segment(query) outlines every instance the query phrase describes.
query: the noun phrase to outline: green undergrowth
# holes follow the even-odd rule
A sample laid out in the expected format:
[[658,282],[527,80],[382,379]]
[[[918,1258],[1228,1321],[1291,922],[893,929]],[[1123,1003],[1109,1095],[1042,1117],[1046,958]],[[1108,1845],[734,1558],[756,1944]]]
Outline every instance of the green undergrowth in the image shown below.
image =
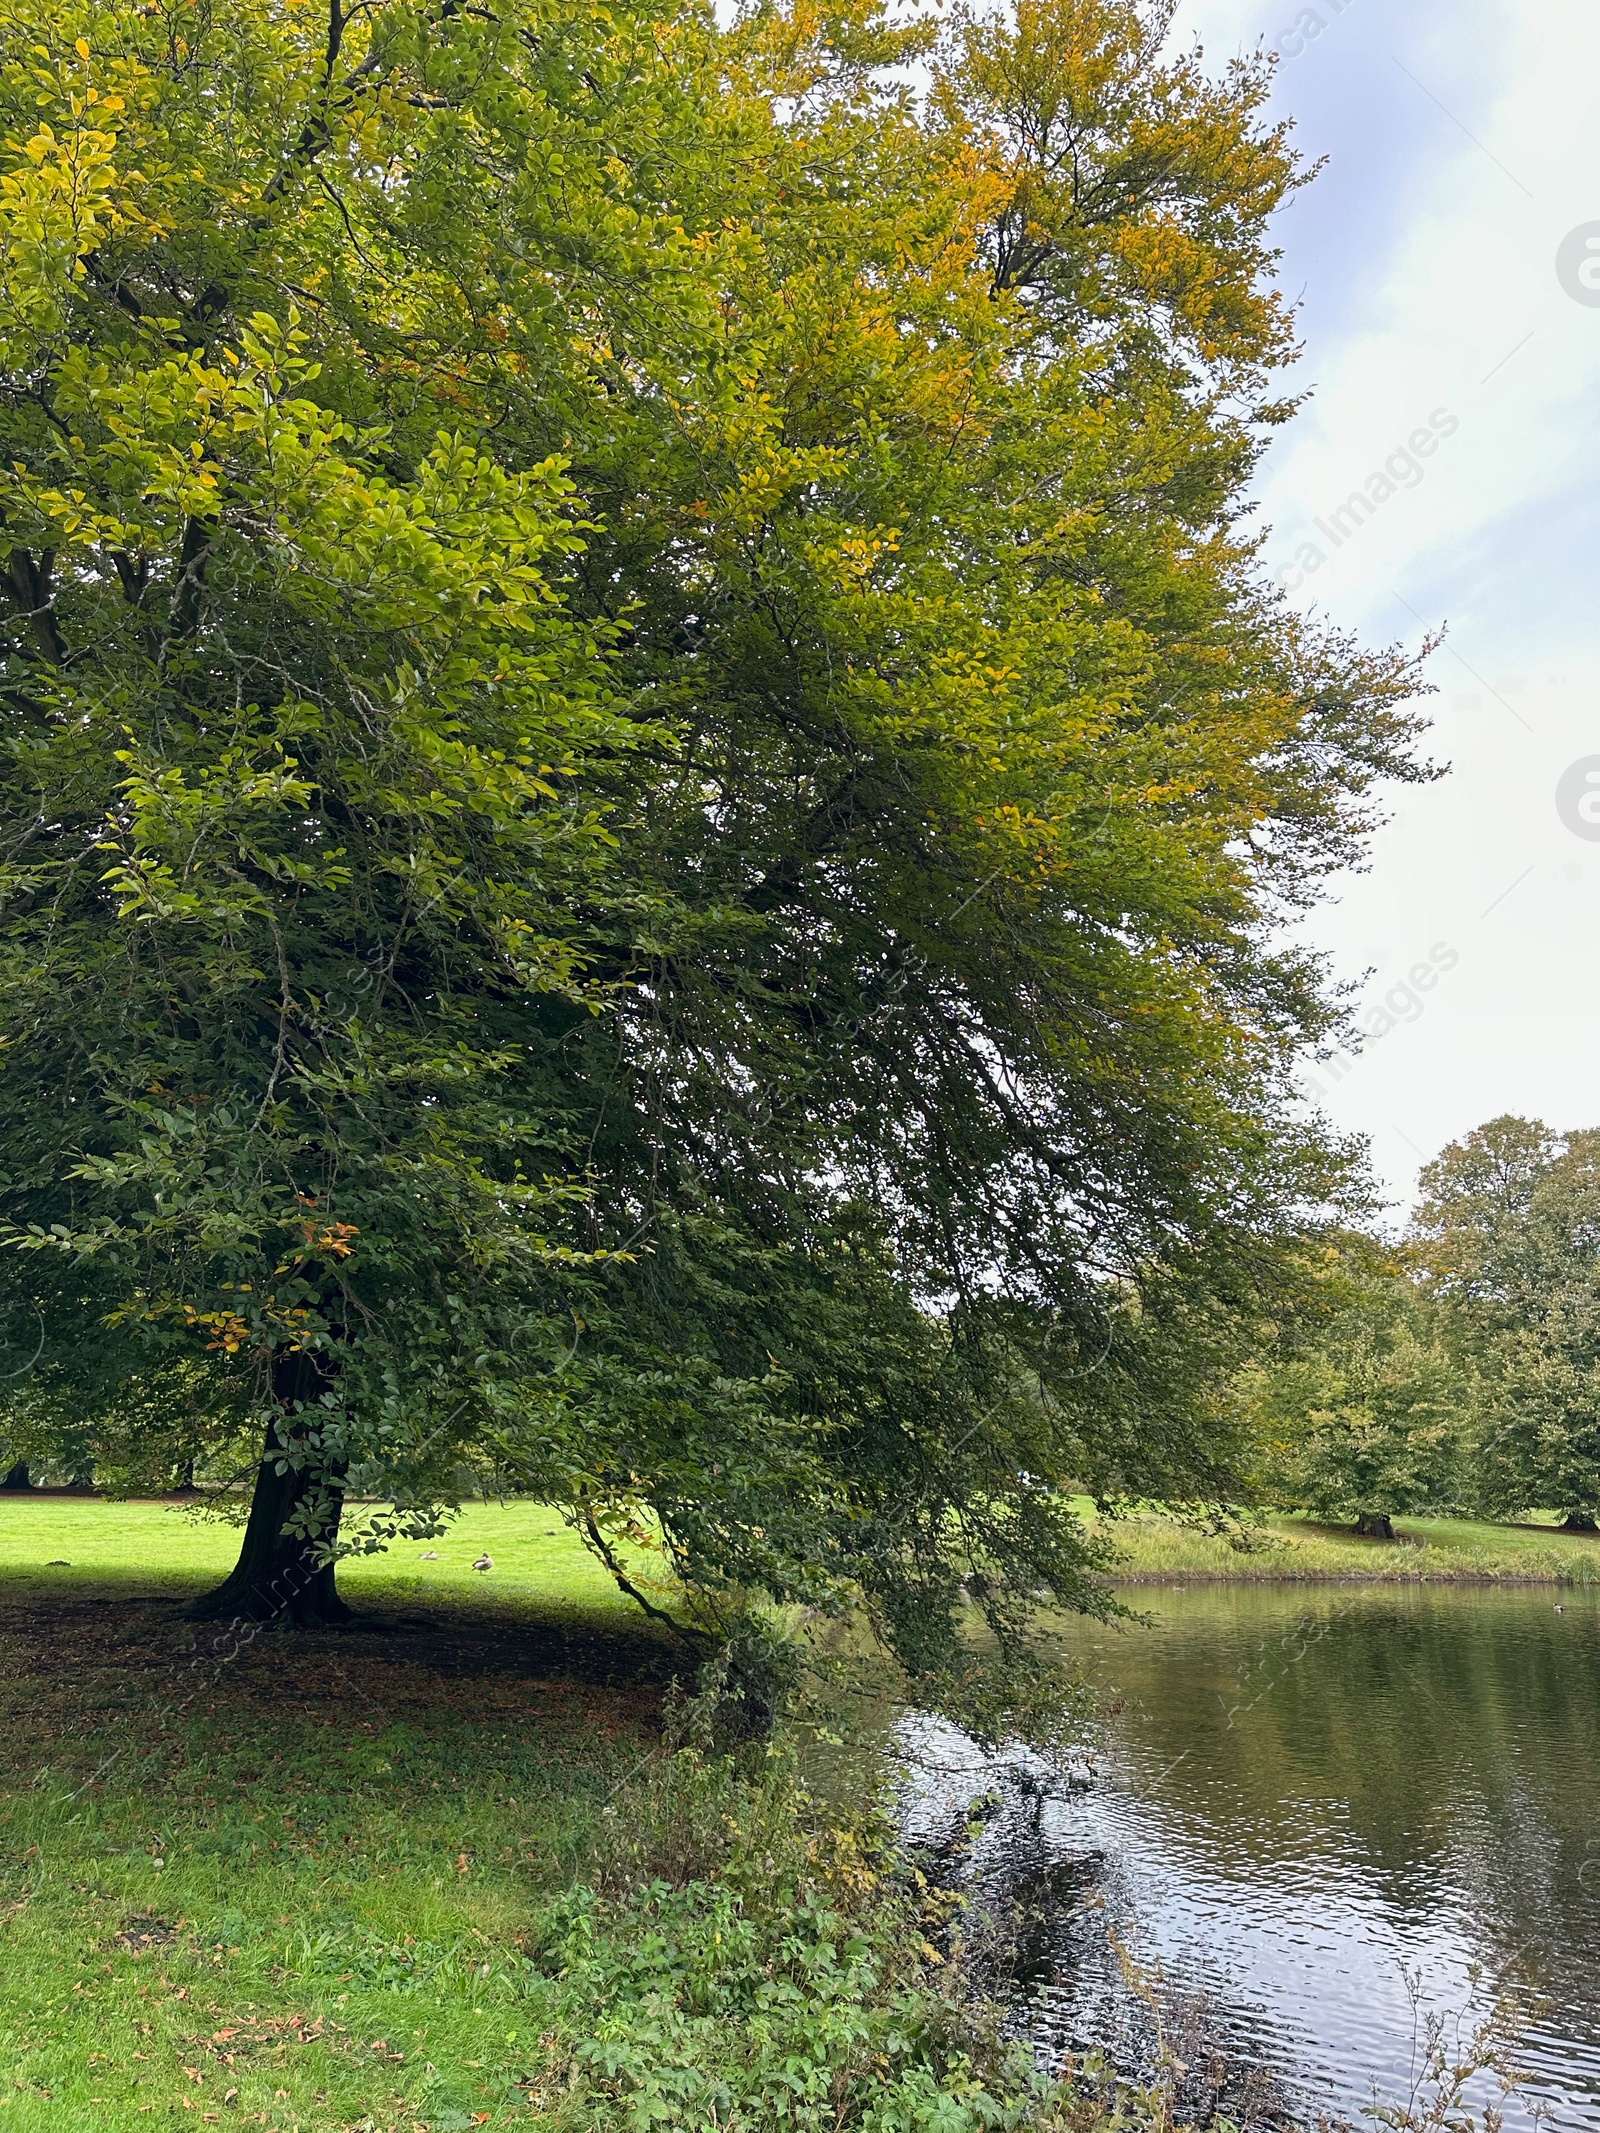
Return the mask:
[[440,1619],[322,1634],[274,1633],[222,1658],[183,1625],[176,1605],[80,1587],[72,1595],[0,1594],[0,2128],[135,2127],[147,2121],[252,2125],[296,2133],[452,2133],[474,2126],[580,2129],[916,2129],[1088,2125],[1089,2108],[1051,2094],[967,1998],[936,1944],[943,1911],[898,1858],[876,1813],[813,1802],[783,1755],[758,1746],[721,1759],[663,1735],[664,1648],[591,1624],[582,1678],[534,1664],[523,1624]]

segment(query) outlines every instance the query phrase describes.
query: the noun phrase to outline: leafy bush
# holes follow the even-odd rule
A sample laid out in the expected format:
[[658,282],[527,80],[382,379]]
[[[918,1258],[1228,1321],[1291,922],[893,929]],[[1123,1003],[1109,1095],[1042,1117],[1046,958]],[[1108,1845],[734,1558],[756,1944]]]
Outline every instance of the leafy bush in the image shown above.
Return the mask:
[[1052,2123],[1057,2097],[1019,2048],[1002,2046],[987,2012],[970,2004],[929,1938],[939,1897],[907,1869],[880,1814],[841,1820],[822,1814],[783,1756],[769,1750],[716,1761],[686,1747],[649,1765],[608,1808],[590,1877],[554,1902],[529,1949],[530,1969],[554,1996],[551,2047],[528,2099],[562,2125],[648,2129],[727,2127],[938,2129],[938,2133]]

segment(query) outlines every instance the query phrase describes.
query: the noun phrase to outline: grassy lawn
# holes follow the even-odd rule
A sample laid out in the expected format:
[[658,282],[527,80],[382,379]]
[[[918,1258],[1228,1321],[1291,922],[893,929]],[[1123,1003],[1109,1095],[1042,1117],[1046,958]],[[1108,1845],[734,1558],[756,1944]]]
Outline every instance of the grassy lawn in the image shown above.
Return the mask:
[[295,1639],[292,1656],[264,1640],[219,1677],[206,1667],[197,1703],[163,1725],[160,1713],[190,1684],[190,1659],[166,1622],[109,1631],[76,1603],[48,1627],[33,1610],[0,1612],[7,1653],[4,1802],[0,1810],[0,2059],[9,2087],[0,2122],[18,2127],[131,2125],[153,2112],[309,2129],[528,2123],[523,2079],[539,2065],[540,2008],[512,1990],[540,1893],[569,1880],[592,1843],[603,1795],[650,1746],[656,1698],[645,1686],[538,1680],[452,1640]]
[[[1552,1523],[1506,1525],[1442,1518],[1397,1518],[1395,1544],[1358,1538],[1353,1532],[1289,1516],[1267,1519],[1259,1547],[1246,1551],[1152,1514],[1113,1522],[1110,1532],[1122,1554],[1121,1580],[1481,1579],[1600,1583],[1600,1537],[1565,1533]],[[452,1611],[530,1613],[635,1631],[639,1614],[561,1520],[542,1506],[475,1502],[438,1541],[402,1545],[381,1556],[352,1559],[340,1567],[341,1587],[358,1607],[385,1610],[447,1605]],[[238,1530],[177,1504],[144,1501],[116,1503],[36,1492],[0,1498],[0,1592],[20,1581],[40,1592],[120,1587],[132,1593],[180,1597],[224,1576],[237,1554]],[[494,1569],[476,1574],[470,1565],[487,1552]],[[1091,1502],[1082,1498],[1078,1509],[1092,1520]]]
[[1264,1545],[1245,1550],[1153,1515],[1112,1522],[1109,1530],[1123,1556],[1118,1578],[1134,1583],[1192,1580],[1471,1580],[1600,1583],[1600,1537],[1566,1533],[1551,1524],[1500,1525],[1446,1518],[1396,1518],[1394,1543],[1363,1539],[1348,1530],[1288,1517],[1269,1518],[1259,1538]]
[[[400,1545],[382,1555],[351,1559],[340,1567],[340,1584],[358,1606],[410,1606],[442,1599],[457,1605],[533,1606],[612,1616],[631,1625],[639,1613],[556,1514],[534,1504],[471,1503],[440,1540]],[[0,1589],[21,1577],[34,1586],[64,1590],[113,1582],[141,1592],[179,1595],[202,1589],[225,1575],[238,1555],[240,1529],[180,1504],[154,1501],[108,1502],[41,1491],[0,1495]],[[470,1566],[484,1552],[493,1558],[494,1570],[478,1575]]]
[[338,1632],[238,1634],[183,1622],[183,1595],[226,1568],[235,1536],[160,1505],[0,1497],[0,2131],[231,2124],[295,2133],[461,2133],[472,2127],[635,2133],[864,2127],[975,2133],[980,2126],[1060,2123],[940,1984],[922,1915],[863,1826],[816,1809],[764,1750],[712,1761],[664,1747],[661,1696],[676,1661],[621,1603],[560,1523],[538,1507],[474,1507],[443,1541],[352,1567],[344,1583],[361,1616]]

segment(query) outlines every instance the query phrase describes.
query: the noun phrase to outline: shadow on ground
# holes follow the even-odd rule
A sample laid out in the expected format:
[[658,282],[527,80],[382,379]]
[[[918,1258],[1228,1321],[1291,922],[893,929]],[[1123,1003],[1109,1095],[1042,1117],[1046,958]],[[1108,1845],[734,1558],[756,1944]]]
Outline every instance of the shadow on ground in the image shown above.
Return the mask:
[[108,1740],[108,1727],[130,1740],[173,1731],[198,1720],[251,1733],[269,1716],[340,1727],[435,1724],[441,1719],[513,1721],[549,1734],[607,1738],[657,1728],[663,1688],[683,1664],[679,1653],[645,1624],[636,1631],[571,1612],[553,1616],[447,1604],[403,1612],[373,1608],[339,1630],[297,1631],[187,1623],[184,1592],[132,1597],[120,1587],[77,1586],[69,1593],[0,1590],[0,1700],[25,1718],[31,1747],[76,1760],[73,1750]]

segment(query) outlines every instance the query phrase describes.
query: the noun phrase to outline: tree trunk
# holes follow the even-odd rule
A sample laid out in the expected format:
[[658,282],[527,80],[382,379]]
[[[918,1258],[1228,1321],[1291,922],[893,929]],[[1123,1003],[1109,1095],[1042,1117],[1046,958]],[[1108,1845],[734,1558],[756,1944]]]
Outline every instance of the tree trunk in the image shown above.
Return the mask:
[[1359,1514],[1356,1523],[1356,1531],[1359,1536],[1392,1542],[1396,1537],[1389,1513],[1377,1511],[1367,1511]]
[[12,1465],[0,1481],[0,1489],[9,1490],[25,1490],[31,1487],[31,1482],[28,1464],[24,1459]]
[[1595,1533],[1600,1530],[1595,1517],[1591,1511],[1574,1509],[1569,1512],[1564,1522],[1564,1530],[1589,1534]]
[[[238,1564],[223,1583],[191,1605],[189,1619],[241,1618],[261,1623],[280,1622],[298,1627],[328,1626],[349,1621],[352,1612],[337,1594],[334,1564],[317,1562],[318,1547],[336,1538],[342,1502],[338,1480],[310,1465],[276,1471],[287,1450],[295,1446],[297,1410],[314,1398],[327,1376],[316,1357],[301,1351],[276,1360],[273,1389],[279,1412],[269,1423]],[[283,1531],[291,1513],[332,1478],[335,1502],[329,1519],[313,1539]]]

